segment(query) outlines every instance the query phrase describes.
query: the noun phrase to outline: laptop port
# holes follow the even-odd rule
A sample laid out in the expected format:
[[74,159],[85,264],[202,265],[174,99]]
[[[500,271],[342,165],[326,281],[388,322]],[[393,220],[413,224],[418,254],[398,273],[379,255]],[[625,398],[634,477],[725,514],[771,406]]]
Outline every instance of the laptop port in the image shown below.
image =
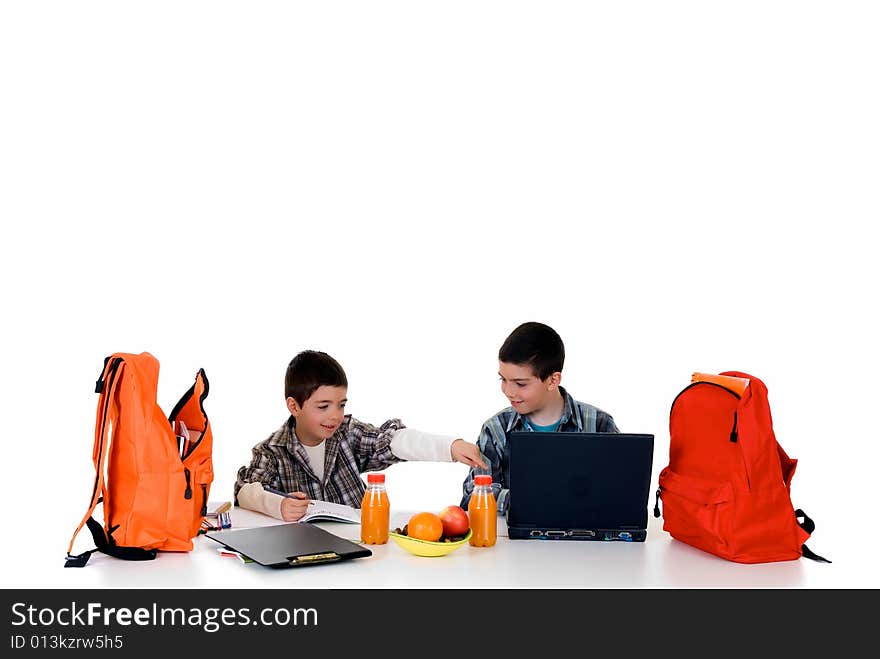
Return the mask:
[[627,541],[631,541],[632,539],[632,534],[626,531],[618,533],[618,539]]
[[549,538],[555,538],[564,537],[567,535],[567,531],[556,530],[550,530],[545,532],[545,536]]
[[596,536],[595,531],[589,530],[575,529],[571,531],[570,530],[569,535],[574,538],[592,538]]
[[530,536],[533,537],[541,537],[543,534],[543,532],[539,530],[534,530],[530,531]]

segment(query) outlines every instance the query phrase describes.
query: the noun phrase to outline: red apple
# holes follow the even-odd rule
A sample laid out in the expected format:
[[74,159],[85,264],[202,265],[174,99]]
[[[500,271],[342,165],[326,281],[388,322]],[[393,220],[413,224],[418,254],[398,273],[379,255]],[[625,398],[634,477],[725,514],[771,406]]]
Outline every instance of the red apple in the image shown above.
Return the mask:
[[466,534],[469,528],[469,519],[467,514],[459,505],[450,505],[441,510],[439,514],[443,527],[443,533],[444,537],[462,536]]

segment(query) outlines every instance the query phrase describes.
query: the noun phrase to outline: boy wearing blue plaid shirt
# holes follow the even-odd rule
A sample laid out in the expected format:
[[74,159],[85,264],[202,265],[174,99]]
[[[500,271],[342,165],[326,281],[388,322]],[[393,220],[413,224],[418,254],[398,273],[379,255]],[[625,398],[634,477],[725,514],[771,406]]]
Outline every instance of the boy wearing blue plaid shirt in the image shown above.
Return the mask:
[[499,351],[499,373],[502,391],[511,405],[493,416],[483,424],[477,443],[490,469],[473,467],[463,484],[463,497],[460,505],[466,508],[474,488],[474,476],[481,473],[491,473],[499,514],[504,514],[509,504],[509,465],[506,449],[507,433],[514,431],[557,432],[592,432],[615,433],[620,432],[610,415],[597,407],[575,400],[560,384],[565,353],[563,343],[557,332],[547,325],[535,322],[526,322],[517,327],[506,339]]
[[308,350],[298,354],[289,364],[285,379],[286,403],[290,416],[281,428],[253,448],[251,464],[239,468],[234,489],[236,500],[240,506],[287,521],[295,521],[304,516],[311,498],[360,508],[365,489],[361,473],[382,470],[394,463],[406,460],[457,461],[473,467],[485,466],[476,445],[459,438],[431,434],[408,428],[398,419],[391,419],[376,427],[344,414],[347,397],[347,378],[340,364],[326,353]]

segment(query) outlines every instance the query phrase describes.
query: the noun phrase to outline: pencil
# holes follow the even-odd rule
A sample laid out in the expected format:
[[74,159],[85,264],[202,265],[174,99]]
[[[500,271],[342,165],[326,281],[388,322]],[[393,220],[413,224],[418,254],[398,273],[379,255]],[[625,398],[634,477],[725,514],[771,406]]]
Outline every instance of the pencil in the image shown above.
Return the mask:
[[288,498],[296,499],[300,500],[305,497],[294,496],[294,495],[282,492],[283,491],[276,490],[267,486],[263,485],[263,489],[268,492],[272,493]]

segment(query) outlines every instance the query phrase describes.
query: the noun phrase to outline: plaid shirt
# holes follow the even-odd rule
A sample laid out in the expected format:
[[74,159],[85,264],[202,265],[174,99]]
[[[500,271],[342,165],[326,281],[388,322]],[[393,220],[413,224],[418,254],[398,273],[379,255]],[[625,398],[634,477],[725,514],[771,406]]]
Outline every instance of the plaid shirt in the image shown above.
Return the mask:
[[[477,444],[491,470],[494,491],[497,501],[499,514],[503,514],[507,508],[510,491],[508,487],[509,479],[509,461],[506,453],[507,433],[514,431],[534,431],[527,418],[519,414],[512,407],[508,407],[498,413],[483,424]],[[556,432],[591,432],[614,433],[620,432],[610,415],[594,406],[574,400],[561,385],[559,388],[564,400],[564,408]],[[466,509],[474,488],[474,475],[486,473],[486,469],[473,468],[463,483],[463,496],[460,506]]]
[[378,427],[365,423],[346,415],[343,422],[333,435],[325,440],[325,461],[323,483],[315,474],[309,462],[305,451],[295,434],[295,419],[291,416],[280,429],[254,447],[250,465],[240,467],[233,492],[236,498],[241,487],[251,482],[257,482],[283,492],[303,491],[309,498],[348,505],[360,509],[365,486],[360,473],[381,470],[402,460],[391,453],[391,441],[394,431],[406,428],[399,419],[388,420]]

